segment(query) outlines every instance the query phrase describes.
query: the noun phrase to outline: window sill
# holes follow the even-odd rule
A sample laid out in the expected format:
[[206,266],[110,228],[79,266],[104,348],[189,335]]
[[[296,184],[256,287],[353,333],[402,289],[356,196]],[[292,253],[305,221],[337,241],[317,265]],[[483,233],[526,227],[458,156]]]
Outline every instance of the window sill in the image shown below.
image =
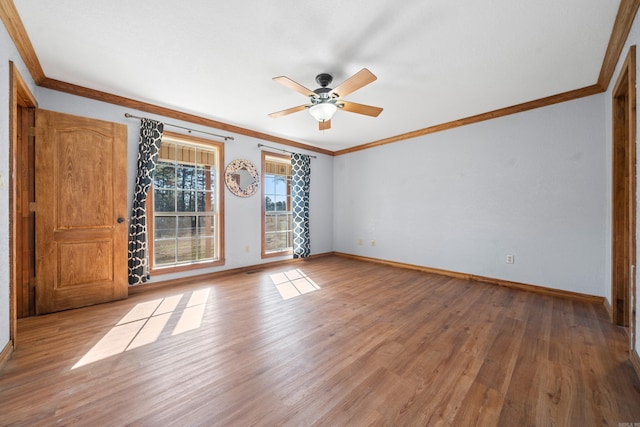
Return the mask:
[[289,250],[279,251],[270,252],[266,253],[264,252],[260,255],[263,259],[267,258],[280,257],[290,255],[292,255],[294,250],[290,249]]
[[226,260],[222,259],[220,260],[210,261],[197,263],[176,265],[177,266],[157,267],[152,267],[149,272],[153,275],[160,275],[173,273],[185,271],[200,270],[201,269],[214,267],[224,265]]

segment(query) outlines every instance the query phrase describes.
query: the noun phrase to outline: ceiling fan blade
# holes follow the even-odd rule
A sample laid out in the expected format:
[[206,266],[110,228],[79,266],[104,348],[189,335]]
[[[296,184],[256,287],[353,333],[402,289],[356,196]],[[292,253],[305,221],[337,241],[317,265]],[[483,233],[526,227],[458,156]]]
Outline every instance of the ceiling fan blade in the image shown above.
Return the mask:
[[275,77],[274,76],[273,80],[283,85],[284,86],[294,90],[306,96],[316,96],[315,92],[314,92],[307,88],[292,80],[287,77],[283,76]]
[[319,122],[319,129],[320,131],[327,130],[331,128],[331,120],[325,120],[327,121]]
[[300,105],[295,107],[294,107],[269,114],[269,117],[276,118],[291,114],[305,109],[307,108],[307,105]]
[[364,68],[349,78],[331,91],[330,94],[337,94],[337,96],[341,98],[370,83],[376,80],[378,78],[367,69]]
[[343,105],[342,109],[349,112],[361,114],[369,116],[376,117],[383,111],[383,108],[372,106],[356,103],[345,101],[339,101],[339,103]]

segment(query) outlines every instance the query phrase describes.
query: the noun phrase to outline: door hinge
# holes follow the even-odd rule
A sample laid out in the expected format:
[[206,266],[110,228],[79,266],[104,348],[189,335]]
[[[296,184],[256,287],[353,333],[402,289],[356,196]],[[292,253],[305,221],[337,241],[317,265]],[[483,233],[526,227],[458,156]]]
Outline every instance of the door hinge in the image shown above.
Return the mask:
[[29,287],[33,289],[35,289],[36,285],[36,277],[34,276],[29,279]]
[[29,202],[29,212],[34,213],[36,212],[36,202]]
[[28,136],[33,137],[37,136],[36,135],[36,128],[34,127],[29,127]]

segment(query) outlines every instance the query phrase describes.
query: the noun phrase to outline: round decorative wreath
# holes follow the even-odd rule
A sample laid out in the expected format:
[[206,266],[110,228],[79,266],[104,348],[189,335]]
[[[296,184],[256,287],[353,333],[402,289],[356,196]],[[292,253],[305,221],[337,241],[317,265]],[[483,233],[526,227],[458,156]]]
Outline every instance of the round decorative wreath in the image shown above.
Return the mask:
[[[260,180],[257,168],[251,161],[243,159],[238,159],[229,163],[225,171],[225,182],[228,189],[235,195],[241,197],[248,197],[256,193]],[[251,182],[247,184],[242,182],[247,178],[243,179],[243,175],[248,175],[250,174]]]

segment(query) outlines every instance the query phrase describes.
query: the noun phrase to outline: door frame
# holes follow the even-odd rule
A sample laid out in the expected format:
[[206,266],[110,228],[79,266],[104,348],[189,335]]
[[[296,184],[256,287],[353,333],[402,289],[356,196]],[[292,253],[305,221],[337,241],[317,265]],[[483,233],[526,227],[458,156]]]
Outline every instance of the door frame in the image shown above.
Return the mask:
[[636,319],[635,315],[636,291],[636,171],[636,63],[635,46],[631,46],[612,92],[612,163],[612,274],[611,315],[613,323],[620,326],[629,327],[630,350],[635,350]]
[[18,275],[17,273],[22,266],[19,250],[24,244],[33,246],[35,242],[23,242],[22,232],[19,228],[21,222],[18,216],[18,211],[21,201],[21,191],[18,187],[19,180],[15,175],[21,171],[19,167],[25,139],[29,135],[24,135],[24,127],[19,124],[19,109],[37,108],[37,102],[15,64],[10,60],[9,67],[10,92],[9,98],[9,229],[10,269],[10,342],[15,350],[16,344]]

